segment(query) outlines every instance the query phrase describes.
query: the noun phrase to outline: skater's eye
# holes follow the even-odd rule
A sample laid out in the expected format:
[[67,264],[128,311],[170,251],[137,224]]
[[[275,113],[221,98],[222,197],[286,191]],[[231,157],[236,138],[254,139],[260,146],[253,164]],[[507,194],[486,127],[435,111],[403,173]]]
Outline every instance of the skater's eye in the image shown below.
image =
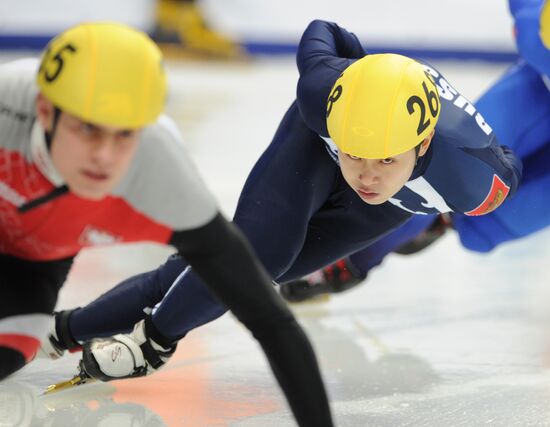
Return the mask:
[[117,132],[116,137],[116,138],[118,142],[122,142],[129,139],[133,138],[135,136],[136,132],[135,130],[124,130]]
[[360,158],[361,157],[354,156],[350,154],[347,154],[348,157],[353,160],[359,160]]
[[394,163],[394,159],[392,158],[385,158],[380,161],[382,164],[387,165]]
[[92,136],[96,136],[100,134],[100,128],[92,124],[84,122],[82,122],[81,126],[81,130],[84,135],[92,137]]

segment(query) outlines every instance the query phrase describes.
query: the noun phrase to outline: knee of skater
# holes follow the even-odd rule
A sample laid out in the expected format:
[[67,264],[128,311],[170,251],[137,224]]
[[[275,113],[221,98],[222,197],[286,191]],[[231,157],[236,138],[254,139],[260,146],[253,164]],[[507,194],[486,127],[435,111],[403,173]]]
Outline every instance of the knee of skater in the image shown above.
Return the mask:
[[2,380],[14,373],[23,367],[26,363],[26,359],[24,354],[17,350],[10,347],[0,346],[0,380]]
[[40,340],[36,337],[20,333],[13,333],[9,334],[5,333],[0,333],[0,380],[22,368],[23,366],[34,358],[40,346]]

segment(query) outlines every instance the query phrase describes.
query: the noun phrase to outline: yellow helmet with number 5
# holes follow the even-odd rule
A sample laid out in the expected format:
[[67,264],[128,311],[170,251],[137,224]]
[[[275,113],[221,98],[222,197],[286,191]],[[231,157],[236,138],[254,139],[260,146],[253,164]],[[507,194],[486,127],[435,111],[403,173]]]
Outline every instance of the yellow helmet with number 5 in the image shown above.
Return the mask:
[[434,81],[421,64],[405,56],[394,54],[376,54],[363,57],[346,68],[331,90],[327,106],[327,125],[330,137],[341,151],[354,156],[371,159],[383,159],[406,152],[421,143],[434,129],[440,114],[440,101]]
[[41,64],[37,77],[37,83],[43,95],[59,108],[94,124],[131,129],[140,128],[155,121],[164,108],[167,89],[166,77],[162,64],[162,55],[155,43],[144,33],[122,24],[103,22],[80,24],[65,31],[50,41],[42,57]]

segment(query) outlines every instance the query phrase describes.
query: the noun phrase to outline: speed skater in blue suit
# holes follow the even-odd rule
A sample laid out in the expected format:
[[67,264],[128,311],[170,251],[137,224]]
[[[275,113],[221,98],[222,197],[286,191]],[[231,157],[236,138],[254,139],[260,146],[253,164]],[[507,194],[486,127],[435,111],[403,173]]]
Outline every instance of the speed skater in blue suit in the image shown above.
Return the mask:
[[392,252],[409,254],[420,250],[432,243],[451,227],[455,229],[464,247],[475,252],[489,252],[499,245],[528,236],[550,225],[550,113],[550,5],[540,0],[510,0],[509,8],[514,20],[514,34],[520,59],[494,84],[477,100],[476,107],[491,125],[500,143],[513,149],[523,162],[523,179],[516,195],[494,211],[479,218],[457,214],[430,216],[416,216],[394,232],[365,249],[338,261],[302,279],[291,281],[282,285],[281,293],[288,301],[299,302],[322,294],[346,291],[363,281],[371,269],[382,262],[385,256]]

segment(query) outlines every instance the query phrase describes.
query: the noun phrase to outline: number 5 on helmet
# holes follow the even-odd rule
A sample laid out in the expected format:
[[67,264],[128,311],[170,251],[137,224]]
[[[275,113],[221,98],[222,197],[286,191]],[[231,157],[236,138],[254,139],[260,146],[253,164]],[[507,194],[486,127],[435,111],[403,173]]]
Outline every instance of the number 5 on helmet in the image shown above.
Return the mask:
[[69,29],[50,41],[41,61],[37,82],[41,92],[57,107],[91,123],[130,129],[141,128],[155,121],[164,108],[167,89],[167,83],[160,50],[146,34],[121,24],[104,22],[82,24]]

